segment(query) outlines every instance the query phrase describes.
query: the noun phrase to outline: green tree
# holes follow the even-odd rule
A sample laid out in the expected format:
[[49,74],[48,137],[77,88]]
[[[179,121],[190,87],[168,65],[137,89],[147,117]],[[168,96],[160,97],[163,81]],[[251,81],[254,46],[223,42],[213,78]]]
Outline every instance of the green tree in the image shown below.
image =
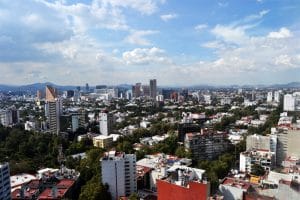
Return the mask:
[[184,148],[183,146],[179,146],[179,148],[178,146],[175,152],[175,155],[181,158],[191,158],[191,153]]
[[257,164],[253,164],[251,168],[251,174],[258,176],[262,176],[266,173],[265,172],[264,168]]
[[100,183],[100,177],[98,176],[94,176],[91,180],[87,182],[87,184],[82,187],[81,192],[79,196],[79,200],[97,200],[101,199],[102,200],[111,200],[111,196],[109,192],[108,191],[108,187]]

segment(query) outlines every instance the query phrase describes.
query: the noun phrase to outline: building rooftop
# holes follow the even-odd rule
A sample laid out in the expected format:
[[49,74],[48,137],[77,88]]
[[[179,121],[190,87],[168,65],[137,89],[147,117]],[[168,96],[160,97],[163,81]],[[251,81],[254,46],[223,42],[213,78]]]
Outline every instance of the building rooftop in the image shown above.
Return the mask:
[[205,172],[205,170],[183,166],[175,165],[170,168],[166,171],[172,176],[168,176],[167,180],[176,184],[177,185],[185,186],[187,185],[189,181],[202,181],[203,179],[203,175]]
[[24,184],[36,179],[36,176],[30,174],[26,174],[25,173],[16,175],[10,177],[10,180],[12,191],[18,187]]
[[99,135],[93,138],[96,139],[97,140],[98,139],[100,140],[103,139],[101,140],[105,139],[114,138],[111,136]]
[[222,182],[221,184],[224,185],[230,185],[228,186],[239,188],[244,190],[248,190],[250,188],[251,184],[248,182],[238,179],[226,177]]
[[160,153],[157,154],[149,155],[144,156],[146,157],[142,159],[138,161],[137,160],[137,165],[148,167],[153,169],[165,166],[172,166],[176,163],[179,165],[190,165],[192,160],[184,158],[179,158],[176,156],[168,155]]
[[38,197],[38,200],[46,200],[55,199],[59,199],[63,198],[68,191],[73,185],[75,182],[74,180],[64,179],[63,179],[56,185],[51,188],[48,188],[43,191]]
[[22,187],[21,186],[13,191],[11,194],[12,199],[33,199],[33,196],[37,196],[39,192],[39,188],[40,182],[39,180],[31,180],[30,182]]

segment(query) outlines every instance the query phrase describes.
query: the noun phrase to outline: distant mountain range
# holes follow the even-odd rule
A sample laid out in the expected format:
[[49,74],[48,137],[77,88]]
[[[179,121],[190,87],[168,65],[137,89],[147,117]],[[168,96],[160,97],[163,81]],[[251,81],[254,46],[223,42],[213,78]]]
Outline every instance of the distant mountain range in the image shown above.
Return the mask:
[[[65,86],[57,85],[53,83],[49,82],[45,82],[47,83],[36,83],[27,85],[23,85],[19,86],[11,85],[0,84],[0,91],[3,92],[21,92],[34,93],[38,90],[45,90],[46,85],[49,85],[54,87],[61,91],[66,90],[72,90],[76,89],[77,86]],[[203,89],[224,88],[300,88],[300,82],[289,82],[291,83],[283,84],[263,85],[233,85],[221,86],[201,85],[197,85],[186,87],[182,87],[178,86],[178,87],[159,86],[159,88],[180,88],[199,89]],[[117,85],[117,87],[127,89],[131,89],[132,85],[128,84],[119,84],[121,85]],[[92,85],[90,88],[94,88]]]
[[11,85],[6,85],[0,84],[0,91],[5,92],[23,92],[34,93],[38,90],[45,90],[46,85],[49,85],[54,87],[58,89],[59,90],[73,90],[77,87],[75,86],[61,86],[48,82],[44,83],[37,83],[26,85],[17,86]]

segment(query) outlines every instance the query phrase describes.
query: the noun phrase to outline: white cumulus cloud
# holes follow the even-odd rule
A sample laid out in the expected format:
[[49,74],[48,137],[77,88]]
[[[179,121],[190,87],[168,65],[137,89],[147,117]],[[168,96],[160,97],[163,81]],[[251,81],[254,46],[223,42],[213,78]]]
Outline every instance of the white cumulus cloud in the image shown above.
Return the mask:
[[152,44],[151,43],[148,39],[147,39],[144,37],[151,35],[159,33],[157,32],[159,31],[151,30],[132,30],[130,34],[125,38],[125,42],[132,44],[139,45],[147,46]]
[[283,27],[277,32],[270,32],[268,35],[269,38],[274,38],[278,39],[283,38],[287,38],[292,36],[292,34],[290,30],[284,27]]
[[168,14],[162,15],[160,17],[161,19],[166,22],[176,18],[179,16],[177,14],[171,13],[172,14]]
[[169,63],[172,61],[165,55],[165,51],[161,49],[156,47],[151,47],[153,48],[138,48],[134,49],[131,51],[127,51],[123,53],[123,59],[126,64],[134,64],[141,65],[141,64],[145,65],[159,63]]

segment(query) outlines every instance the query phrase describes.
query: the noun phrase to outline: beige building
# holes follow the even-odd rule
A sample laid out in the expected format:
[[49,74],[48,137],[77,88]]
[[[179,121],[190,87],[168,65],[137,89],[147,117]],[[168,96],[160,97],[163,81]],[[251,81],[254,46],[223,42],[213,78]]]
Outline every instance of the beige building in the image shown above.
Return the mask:
[[111,147],[111,146],[113,142],[113,137],[109,136],[100,135],[98,136],[93,138],[93,145],[96,147],[103,148],[105,149]]
[[300,158],[300,150],[299,146],[300,136],[300,130],[281,130],[278,134],[278,146],[277,150],[278,158],[277,158],[279,163],[277,164],[281,164],[286,158],[287,157],[291,156],[293,157]]
[[57,97],[57,93],[56,89],[55,89],[52,87],[48,85],[46,87],[46,101],[55,101],[55,100]]

